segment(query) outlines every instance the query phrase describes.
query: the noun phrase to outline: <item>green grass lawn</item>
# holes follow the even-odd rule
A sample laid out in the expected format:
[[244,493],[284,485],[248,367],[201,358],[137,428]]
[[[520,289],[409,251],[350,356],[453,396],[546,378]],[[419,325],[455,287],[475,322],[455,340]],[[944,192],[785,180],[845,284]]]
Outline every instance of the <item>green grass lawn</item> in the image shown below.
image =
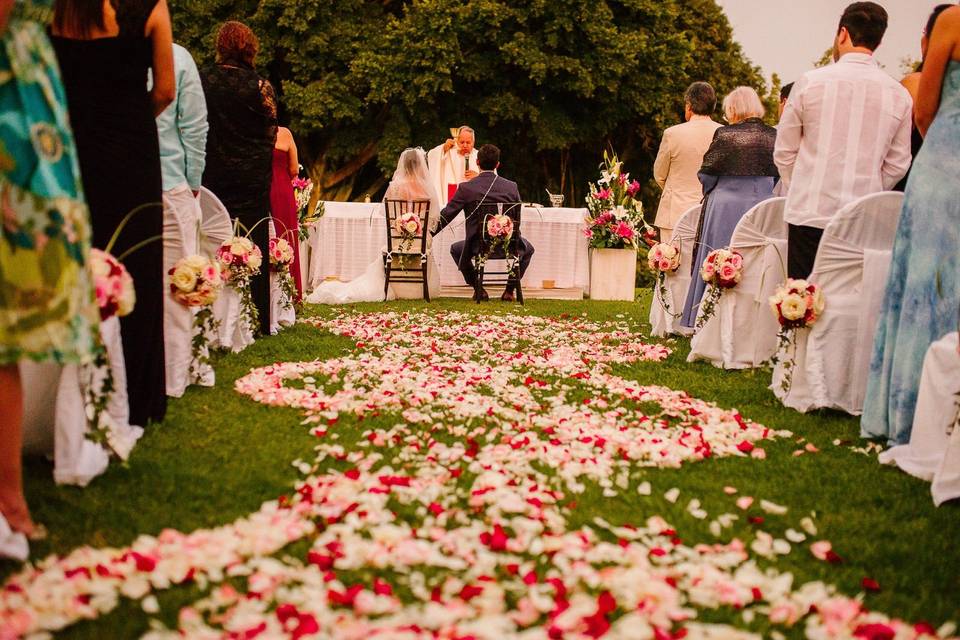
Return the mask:
[[[738,511],[722,487],[732,485],[744,494],[790,507],[786,516],[752,513],[766,517],[761,526],[740,520],[732,531],[748,538],[754,526],[778,535],[815,511],[820,538],[830,540],[843,562],[836,565],[818,561],[800,544],[776,563],[780,571],[793,571],[798,581],[825,580],[850,596],[860,592],[864,576],[878,581],[882,590],[865,595],[867,607],[911,621],[926,620],[934,624],[960,619],[960,504],[933,507],[928,485],[877,463],[876,458],[859,453],[858,419],[828,411],[802,415],[781,406],[767,388],[770,376],[766,370],[722,371],[703,363],[687,364],[688,340],[667,340],[675,352],[666,362],[613,367],[613,373],[622,377],[683,390],[773,428],[791,430],[795,437],[766,443],[767,460],[713,459],[672,470],[647,469],[644,476],[654,487],[651,498],[631,492],[607,499],[593,486],[580,499],[571,527],[600,515],[611,521],[635,520],[658,513],[677,526],[689,538],[712,541],[706,521],[693,518],[684,510],[690,498],[699,498],[710,515]],[[297,410],[262,406],[233,391],[233,382],[254,367],[275,362],[332,358],[353,347],[352,341],[300,324],[279,336],[262,339],[242,353],[216,358],[217,386],[211,389],[191,388],[182,399],[171,401],[165,423],[149,428],[126,466],[116,465],[85,489],[55,486],[49,461],[29,458],[26,465],[26,491],[34,517],[50,530],[49,540],[33,546],[33,558],[67,552],[79,545],[127,545],[142,533],[155,534],[168,527],[185,531],[224,524],[256,510],[262,502],[288,492],[300,475],[289,462],[309,456],[315,443]],[[645,325],[650,294],[643,294],[639,303],[608,303],[585,301],[529,301],[523,309],[496,302],[478,306],[467,301],[441,300],[428,305],[410,301],[356,306],[367,311],[441,309],[482,313],[583,314],[594,320],[629,318]],[[77,625],[62,633],[63,638],[132,638],[146,631],[148,616],[130,602],[100,620]],[[198,597],[191,589],[175,589],[160,595],[163,620],[174,621],[177,607]],[[736,621],[738,613],[720,610],[707,617],[721,621]],[[663,498],[664,491],[678,487],[681,497],[674,505]],[[794,456],[809,441],[821,451]],[[10,574],[17,566],[0,562],[0,578]],[[336,426],[342,432],[357,426],[348,418]],[[330,315],[331,309],[311,308],[309,312]]]

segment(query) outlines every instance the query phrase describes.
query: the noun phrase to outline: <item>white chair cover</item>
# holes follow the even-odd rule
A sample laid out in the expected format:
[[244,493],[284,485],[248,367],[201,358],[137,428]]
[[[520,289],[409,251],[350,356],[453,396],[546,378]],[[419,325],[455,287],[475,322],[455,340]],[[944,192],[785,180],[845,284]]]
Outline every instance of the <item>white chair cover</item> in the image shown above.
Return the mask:
[[204,386],[213,386],[215,379],[212,367],[205,365],[191,375],[191,366],[193,359],[192,339],[194,318],[197,310],[184,306],[175,300],[168,287],[168,273],[181,258],[198,253],[201,212],[199,203],[187,186],[164,192],[163,229],[164,316],[164,346],[167,396],[181,397],[190,384],[198,383]]
[[[276,335],[282,327],[292,326],[296,322],[296,317],[292,302],[285,306],[280,288],[278,274],[270,271],[270,290],[271,306],[270,331],[271,335]],[[271,220],[269,223],[269,234],[270,238],[274,238],[276,234],[274,225]],[[266,256],[262,267],[269,269],[269,260]]]
[[708,360],[715,366],[727,369],[753,368],[762,365],[775,353],[777,343],[778,323],[770,311],[768,299],[786,278],[787,226],[783,219],[785,198],[771,198],[758,204],[748,211],[736,226],[731,239],[730,248],[742,254],[744,267],[741,281],[737,286],[723,293],[713,315],[693,338],[688,361]]
[[[47,363],[41,364],[22,362],[20,368],[24,393],[24,452],[54,456],[54,478],[57,483],[85,486],[95,477],[103,473],[109,464],[109,454],[102,446],[86,439],[88,427],[80,378],[80,366],[72,364],[63,366]],[[143,432],[143,428],[129,425],[129,409],[126,388],[125,366],[118,318],[112,318],[100,324],[101,337],[106,347],[109,364],[114,380],[114,391],[108,402],[106,413],[110,423],[109,443],[120,459],[126,459]],[[99,385],[101,381],[98,375],[92,383]]]
[[[652,329],[650,334],[655,337],[662,337],[672,334],[689,335],[693,331],[682,326],[679,322],[691,280],[691,266],[693,259],[693,247],[702,207],[699,203],[685,212],[676,224],[669,244],[679,248],[681,260],[677,272],[665,274],[664,283],[665,293],[662,300],[655,284],[649,318]],[[672,312],[665,310],[664,301]]]
[[783,366],[779,363],[775,369],[771,388],[784,405],[803,412],[818,408],[834,408],[858,416],[862,411],[877,320],[883,299],[904,194],[893,192],[880,192],[863,197],[843,207],[825,229],[810,280],[822,287],[826,303],[824,314],[809,331],[797,331],[793,373],[789,392],[782,389]]
[[[231,287],[225,285],[213,306],[214,317],[219,323],[218,332],[209,338],[211,346],[227,349],[238,353],[254,342],[253,330],[241,321],[240,295]],[[200,201],[202,216],[200,250],[203,255],[214,257],[219,246],[233,235],[233,228],[228,211],[216,195],[205,188],[201,188]],[[265,263],[269,257],[264,256]]]
[[931,345],[925,357],[920,381],[917,404],[909,444],[892,448],[882,453],[879,459],[881,463],[895,465],[911,475],[927,481],[932,481],[931,491],[935,505],[939,506],[947,501],[960,498],[960,429],[954,426],[958,408],[957,399],[960,392],[960,359],[958,333],[954,332]]

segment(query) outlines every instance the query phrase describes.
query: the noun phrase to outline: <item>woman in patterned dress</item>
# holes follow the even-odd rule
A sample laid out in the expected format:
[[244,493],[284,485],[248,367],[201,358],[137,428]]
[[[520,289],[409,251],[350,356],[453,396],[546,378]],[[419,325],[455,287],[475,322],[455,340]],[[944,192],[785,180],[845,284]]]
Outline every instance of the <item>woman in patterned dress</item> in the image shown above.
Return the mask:
[[65,362],[85,362],[91,357],[97,324],[97,312],[86,267],[90,243],[88,215],[80,185],[76,151],[68,120],[58,65],[42,24],[50,9],[36,2],[1,0],[0,19],[5,24],[0,49],[0,205],[4,222],[0,234],[0,437],[0,513],[13,531],[36,537],[43,530],[33,523],[23,494],[21,463],[22,393],[17,363],[21,360]]

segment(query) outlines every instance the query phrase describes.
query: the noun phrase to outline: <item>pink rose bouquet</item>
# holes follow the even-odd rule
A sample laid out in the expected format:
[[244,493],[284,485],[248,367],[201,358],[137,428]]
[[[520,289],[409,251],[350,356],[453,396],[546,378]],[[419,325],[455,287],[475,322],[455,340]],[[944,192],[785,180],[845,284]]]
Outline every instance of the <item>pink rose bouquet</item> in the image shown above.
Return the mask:
[[680,265],[681,254],[678,248],[670,244],[659,243],[650,248],[648,255],[648,265],[652,271],[663,273],[676,271]]
[[717,249],[708,254],[701,268],[701,277],[706,283],[718,288],[727,289],[735,287],[742,277],[743,267],[742,255],[737,252],[726,249]]
[[488,217],[486,224],[486,230],[489,237],[498,239],[507,240],[512,237],[514,228],[513,221],[508,215],[502,214],[499,214]]
[[294,259],[294,252],[292,247],[286,239],[282,238],[271,238],[269,244],[271,270],[277,272],[288,271]]
[[234,236],[223,243],[217,251],[217,259],[223,268],[225,280],[229,283],[234,283],[239,280],[259,273],[262,262],[262,254],[260,249],[248,238],[241,236]]
[[90,271],[93,279],[97,303],[99,308],[101,320],[106,320],[114,316],[122,317],[130,313],[134,307],[136,298],[133,280],[123,265],[111,254],[98,249],[91,249],[89,260]]
[[782,328],[789,329],[809,328],[819,319],[825,308],[825,300],[821,289],[818,285],[802,280],[788,279],[784,285],[780,286],[769,300],[771,308]]
[[176,301],[188,307],[203,307],[212,304],[216,299],[219,291],[223,285],[223,281],[220,264],[201,255],[191,255],[181,259],[169,270],[171,294]]

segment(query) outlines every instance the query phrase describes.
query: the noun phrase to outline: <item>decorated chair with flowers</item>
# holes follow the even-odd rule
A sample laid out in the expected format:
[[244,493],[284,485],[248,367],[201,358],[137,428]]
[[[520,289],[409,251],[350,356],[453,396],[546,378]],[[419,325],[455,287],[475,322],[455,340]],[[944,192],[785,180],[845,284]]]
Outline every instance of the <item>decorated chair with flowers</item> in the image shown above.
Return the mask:
[[652,268],[657,272],[658,279],[651,303],[649,319],[652,328],[651,335],[655,337],[662,337],[672,334],[689,335],[692,331],[678,323],[691,281],[691,268],[695,236],[701,213],[702,206],[698,204],[685,212],[676,224],[671,240],[668,244],[676,249],[680,265],[674,270],[662,271],[658,268],[654,268],[653,261],[648,253],[648,259]]
[[[119,318],[132,310],[131,296],[109,294],[98,299],[102,320],[99,327],[100,349],[94,362],[83,364],[68,364],[21,362],[19,366],[24,390],[23,450],[27,453],[52,456],[54,461],[54,479],[56,483],[84,486],[107,469],[112,455],[125,461],[143,432],[142,427],[129,425],[126,373]],[[94,249],[91,259],[99,291],[120,289],[132,292],[133,282],[114,257]],[[120,279],[120,286],[113,285],[113,278]],[[109,265],[105,268],[97,268],[97,264]]]
[[[480,300],[479,293],[485,284],[502,286],[514,289],[517,302],[524,304],[521,282],[521,259],[524,248],[520,230],[523,204],[518,202],[508,203],[481,203],[472,214],[482,220],[478,251],[473,258],[474,268],[476,272],[475,287],[475,300]],[[502,261],[503,266],[499,269],[491,269],[490,261]]]
[[384,211],[386,226],[386,247],[382,254],[384,269],[384,298],[388,299],[391,283],[409,283],[422,285],[423,299],[430,303],[428,267],[430,258],[428,235],[429,235],[430,200],[408,200],[384,199]]
[[862,411],[877,319],[883,299],[904,194],[896,192],[880,192],[863,197],[843,207],[833,218],[824,231],[809,281],[820,286],[825,299],[824,313],[811,328],[796,333],[795,343],[780,352],[771,388],[784,405],[802,412],[820,408],[834,408],[858,416]]
[[296,288],[290,268],[294,258],[292,245],[284,238],[277,238],[274,225],[271,220],[269,224],[270,250],[269,262],[270,268],[270,290],[271,308],[270,329],[271,335],[275,335],[284,327],[292,326],[296,321],[295,301],[296,297]]
[[[785,198],[772,198],[759,203],[744,215],[733,232],[729,249],[742,255],[742,272],[736,285],[722,292],[709,319],[704,318],[708,305],[701,303],[697,324],[702,325],[693,337],[688,361],[706,360],[718,367],[728,369],[741,369],[761,366],[774,355],[777,345],[778,324],[769,307],[769,298],[786,277],[787,226],[783,218]],[[710,295],[709,287],[704,300]]]
[[[209,340],[211,346],[238,352],[242,350],[254,342],[253,330],[242,322],[241,294],[235,287],[226,286],[212,306],[217,329]],[[201,254],[211,258],[215,257],[222,244],[233,236],[233,227],[229,213],[217,196],[202,186],[199,197],[202,215],[200,248]]]

